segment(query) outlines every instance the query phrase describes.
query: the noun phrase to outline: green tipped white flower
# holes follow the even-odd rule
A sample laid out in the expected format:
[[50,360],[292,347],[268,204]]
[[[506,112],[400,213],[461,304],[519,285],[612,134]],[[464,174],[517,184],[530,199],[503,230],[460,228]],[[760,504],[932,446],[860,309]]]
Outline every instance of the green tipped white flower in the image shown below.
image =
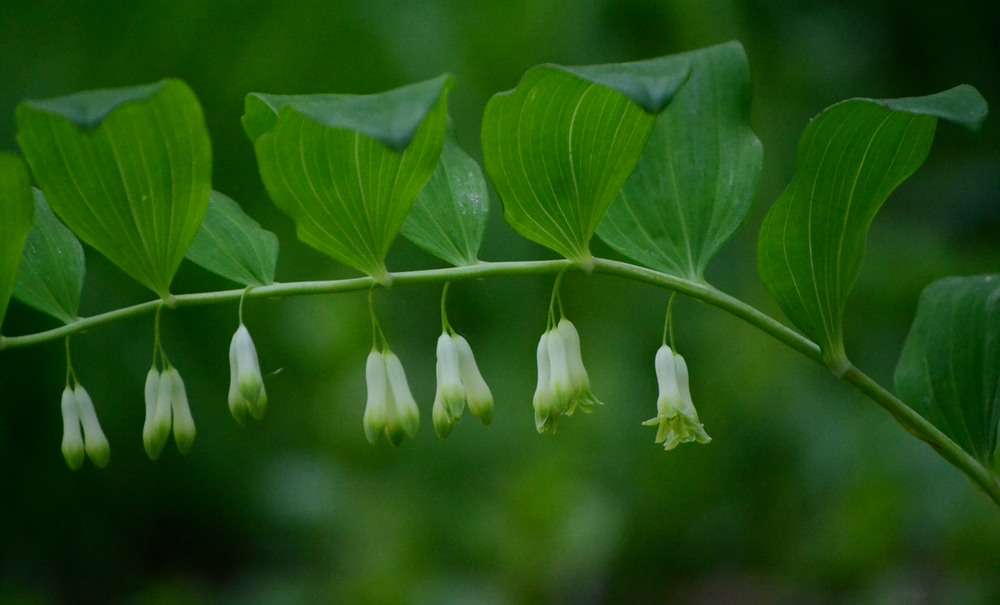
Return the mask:
[[196,434],[196,427],[190,410],[184,382],[176,368],[172,367],[162,372],[161,381],[170,381],[172,387],[170,401],[170,406],[172,417],[174,439],[179,452],[186,455],[193,445]]
[[466,339],[460,335],[454,334],[450,337],[454,343],[458,358],[459,370],[469,409],[484,424],[490,424],[493,418],[494,410],[494,400],[490,390],[479,370],[470,346]]
[[363,418],[364,431],[369,442],[373,444],[377,442],[379,434],[384,431],[388,422],[389,408],[388,396],[389,392],[387,373],[384,359],[381,353],[373,349],[368,356],[366,364],[367,402]]
[[[162,451],[169,437],[172,423],[172,407],[171,402],[173,391],[173,380],[167,379],[166,372],[160,373],[154,366],[147,375],[145,388],[147,416],[144,424],[143,439],[145,451],[151,460],[156,460]],[[153,398],[149,398],[152,392]]]
[[61,444],[61,451],[68,466],[73,470],[79,469],[83,464],[85,453],[84,439],[81,430],[79,412],[73,389],[67,385],[62,394],[61,401],[61,407],[63,422],[63,436]]
[[550,378],[550,389],[554,396],[555,413],[566,414],[570,412],[575,394],[575,390],[566,353],[565,343],[558,329],[554,328],[548,330],[547,342]]
[[539,433],[550,433],[555,431],[556,418],[558,414],[556,398],[551,385],[551,372],[548,341],[551,333],[547,331],[540,338],[536,353],[538,372],[538,380],[533,400],[536,428]]
[[415,400],[412,395],[400,359],[392,352],[386,349],[384,356],[389,386],[389,400],[393,413],[390,414],[386,428],[386,436],[393,445],[398,445],[405,436],[414,437],[419,425],[419,410]]
[[266,407],[267,397],[254,344],[247,328],[241,323],[232,339],[229,354],[231,377],[228,399],[231,414],[242,425],[249,416],[259,420],[263,415]]
[[682,443],[692,442],[707,443],[711,441],[700,422],[691,398],[687,365],[683,357],[673,352],[668,345],[664,345],[656,352],[655,365],[659,388],[659,396],[657,402],[657,416],[643,423],[647,426],[657,426],[656,443],[663,443],[666,450],[670,450]]
[[436,400],[440,398],[445,411],[456,423],[463,415],[466,402],[466,394],[461,377],[458,354],[454,340],[445,332],[439,336],[436,349],[437,389]]
[[594,405],[604,405],[591,392],[590,380],[582,360],[579,335],[573,323],[566,318],[562,318],[556,329],[564,344],[566,359],[572,387],[572,396],[569,408],[566,414],[571,415],[578,406],[584,413],[592,413]]
[[74,390],[74,397],[79,413],[80,420],[82,424],[86,454],[94,465],[100,468],[104,468],[108,465],[110,457],[110,449],[108,441],[101,427],[91,398],[82,385],[77,384]]

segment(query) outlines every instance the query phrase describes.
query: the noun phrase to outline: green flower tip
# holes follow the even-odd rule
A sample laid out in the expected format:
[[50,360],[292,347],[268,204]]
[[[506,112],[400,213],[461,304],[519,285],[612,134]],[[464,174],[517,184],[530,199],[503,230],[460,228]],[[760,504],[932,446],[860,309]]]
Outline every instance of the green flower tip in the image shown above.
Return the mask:
[[228,403],[232,415],[241,425],[250,417],[260,421],[266,409],[267,397],[254,343],[245,325],[241,323],[233,337],[229,352],[231,379],[228,397]]
[[110,458],[110,447],[101,427],[91,398],[83,386],[78,383],[74,389],[68,386],[64,389],[61,399],[61,408],[63,420],[63,437],[61,445],[62,454],[67,464],[71,469],[78,470],[82,465],[86,455],[96,467],[103,468],[107,466]]
[[457,334],[449,335],[446,331],[438,338],[436,355],[437,359],[436,371],[437,385],[432,416],[436,433],[442,439],[447,437],[455,425],[463,416],[466,405],[481,422],[488,425],[492,422],[494,411],[494,403],[491,391],[480,373],[470,346],[465,338]]
[[187,454],[193,445],[196,434],[196,429],[191,413],[184,383],[176,368],[170,367],[161,372],[153,366],[147,375],[144,392],[146,409],[146,415],[143,430],[143,442],[145,451],[151,460],[158,459],[169,438],[172,428],[176,445],[181,454]]
[[536,353],[538,369],[538,381],[533,400],[536,428],[539,433],[555,433],[557,420],[560,415],[571,416],[578,408],[586,413],[592,412],[595,405],[603,405],[592,393],[589,377],[582,360],[579,335],[571,321],[563,317],[556,327],[550,329],[541,337]]
[[389,443],[395,446],[399,445],[405,437],[413,437],[419,426],[419,410],[410,390],[402,365],[398,357],[389,350],[380,351],[374,350],[369,354],[366,365],[366,379],[368,391],[368,398],[363,418],[364,431],[369,442],[375,445],[380,435],[384,433]]
[[700,422],[691,398],[687,365],[683,357],[673,352],[668,345],[663,345],[658,351],[655,358],[655,367],[659,388],[659,396],[657,402],[657,416],[644,422],[643,426],[657,426],[656,443],[663,443],[665,450],[670,450],[682,443],[694,442],[707,443],[711,441]]

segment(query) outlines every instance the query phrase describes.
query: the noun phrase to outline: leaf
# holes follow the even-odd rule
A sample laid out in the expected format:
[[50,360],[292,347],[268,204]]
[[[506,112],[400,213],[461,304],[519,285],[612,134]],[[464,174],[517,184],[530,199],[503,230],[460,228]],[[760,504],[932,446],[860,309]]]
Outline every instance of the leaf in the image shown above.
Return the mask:
[[505,220],[520,234],[586,267],[593,262],[588,243],[612,201],[641,155],[655,121],[655,115],[667,105],[688,76],[688,68],[667,57],[634,63],[569,68],[555,65],[541,65],[528,71],[514,90],[492,96],[485,109],[482,131],[484,162],[503,203]]
[[745,52],[737,41],[669,57],[679,67],[690,66],[690,77],[668,106],[659,116],[646,148],[597,231],[599,237],[619,252],[653,269],[695,281],[703,281],[708,262],[745,219],[755,194],[761,172],[763,153],[760,141],[749,128],[750,91],[749,68]]
[[896,390],[901,399],[926,418],[984,465],[993,467],[1000,425],[1000,274],[943,279],[927,287],[921,295],[914,323],[907,338],[895,374]]
[[279,246],[278,238],[275,234],[262,228],[256,221],[244,213],[236,202],[223,194],[213,190],[210,195],[209,204],[205,217],[197,236],[185,256],[196,264],[227,279],[248,286],[260,286],[273,284]]
[[51,208],[73,232],[131,276],[163,298],[169,297],[170,283],[186,251],[197,234],[208,203],[211,173],[211,146],[200,105],[191,90],[180,80],[168,79],[155,84],[124,89],[89,91],[55,99],[23,101],[17,108],[18,139],[34,175]]
[[42,192],[34,188],[35,224],[27,238],[14,293],[14,297],[32,307],[66,323],[76,320],[85,276],[85,259],[82,245],[69,229],[60,222],[49,207]]
[[443,145],[447,123],[447,95],[454,83],[449,74],[434,79],[373,96],[329,95],[286,97],[254,94],[247,97],[243,124],[254,143],[261,177],[274,203],[294,219],[300,240],[322,252],[385,283],[390,279],[383,260],[417,195],[434,173]]
[[987,112],[985,102],[973,87],[964,86],[927,97],[882,101],[863,99],[849,100],[828,108],[809,124],[800,142],[796,172],[789,186],[769,212],[762,226],[758,249],[759,274],[765,286],[787,316],[822,348],[824,360],[835,372],[845,370],[847,361],[843,343],[842,318],[847,294],[858,276],[870,223],[890,193],[922,164],[931,146],[938,116],[971,127],[981,122]]
[[1,327],[11,295],[14,291],[19,265],[26,239],[32,227],[34,210],[31,191],[31,178],[26,164],[21,158],[13,154],[0,151],[0,325]]
[[434,174],[417,197],[401,229],[402,235],[426,251],[455,266],[476,264],[478,251],[481,244],[489,209],[489,192],[481,169],[475,161],[465,153],[450,134],[445,141],[438,166]]

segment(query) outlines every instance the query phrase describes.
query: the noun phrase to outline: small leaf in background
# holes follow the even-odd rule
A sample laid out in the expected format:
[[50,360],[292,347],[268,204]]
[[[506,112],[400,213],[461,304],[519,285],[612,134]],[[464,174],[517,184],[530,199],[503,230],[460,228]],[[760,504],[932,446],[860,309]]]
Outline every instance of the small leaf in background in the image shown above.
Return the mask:
[[690,65],[690,77],[668,106],[659,116],[646,148],[597,231],[599,237],[617,251],[653,269],[695,281],[703,281],[706,267],[711,258],[743,222],[753,200],[762,168],[763,151],[759,140],[749,128],[750,92],[749,67],[745,51],[737,41],[669,57],[678,67]]
[[667,57],[643,62],[583,67],[539,66],[528,71],[514,90],[494,95],[487,104],[483,118],[482,139],[485,166],[503,202],[505,220],[522,236],[548,247],[585,267],[593,262],[588,243],[606,211],[641,155],[655,122],[655,113],[662,111],[688,77],[688,68]]
[[988,467],[993,467],[1000,425],[1000,274],[982,276],[947,278],[929,285],[921,295],[915,318],[895,372],[896,391],[900,398],[951,438],[972,456]]
[[0,151],[0,325],[1,327],[11,295],[14,290],[20,262],[26,239],[32,228],[34,211],[31,189],[31,178],[26,164],[19,156]]
[[414,203],[401,229],[402,235],[431,254],[455,266],[472,265],[478,262],[477,257],[489,212],[489,193],[483,173],[476,161],[466,154],[449,133],[445,141],[437,169]]
[[763,220],[758,249],[759,274],[768,291],[791,321],[820,346],[826,363],[836,371],[846,367],[842,328],[843,304],[860,271],[869,225],[889,194],[924,162],[932,142],[938,117],[974,128],[986,115],[986,103],[973,87],[961,86],[932,96],[894,100],[852,99],[830,107],[809,123],[800,142],[796,170],[791,183]]
[[85,259],[82,245],[69,229],[60,222],[49,207],[42,192],[34,188],[35,224],[27,238],[14,293],[14,297],[28,305],[66,323],[76,320],[85,276]]
[[443,76],[376,95],[324,95],[287,97],[253,94],[247,96],[243,125],[254,144],[262,179],[275,204],[294,219],[300,240],[335,259],[364,272],[383,283],[389,279],[384,259],[417,195],[436,170],[447,128],[447,95],[454,83],[450,75]]
[[211,145],[200,106],[193,92],[180,80],[169,79],[150,85],[120,89],[83,92],[54,99],[25,101],[17,107],[18,140],[34,175],[51,208],[74,233],[138,281],[164,298],[169,296],[170,283],[186,251],[197,234],[208,203],[211,174]]
[[185,256],[196,264],[222,277],[247,286],[261,286],[273,283],[279,247],[278,239],[275,234],[263,229],[256,221],[244,213],[236,202],[223,194],[213,190],[210,195],[209,205],[203,222],[197,236]]

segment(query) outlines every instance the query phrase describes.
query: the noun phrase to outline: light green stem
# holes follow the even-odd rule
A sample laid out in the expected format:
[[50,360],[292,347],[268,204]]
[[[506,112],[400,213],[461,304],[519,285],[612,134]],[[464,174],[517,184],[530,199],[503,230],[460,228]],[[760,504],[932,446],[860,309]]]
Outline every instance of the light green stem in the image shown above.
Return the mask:
[[[582,269],[569,260],[536,261],[481,262],[471,266],[393,273],[380,283],[369,277],[338,280],[277,283],[268,286],[172,296],[172,306],[179,307],[238,301],[242,298],[271,298],[361,291],[388,283],[395,288],[461,280],[542,275]],[[671,290],[702,301],[740,318],[816,362],[825,364],[818,345],[781,323],[751,306],[705,283],[695,282],[623,262],[594,258],[592,272],[621,277]],[[1000,480],[928,421],[850,364],[838,378],[854,387],[884,408],[910,433],[927,443],[949,462],[963,472],[1000,506]],[[59,328],[22,336],[0,337],[0,350],[42,343],[154,311],[164,303],[158,299],[152,301],[76,320]]]

